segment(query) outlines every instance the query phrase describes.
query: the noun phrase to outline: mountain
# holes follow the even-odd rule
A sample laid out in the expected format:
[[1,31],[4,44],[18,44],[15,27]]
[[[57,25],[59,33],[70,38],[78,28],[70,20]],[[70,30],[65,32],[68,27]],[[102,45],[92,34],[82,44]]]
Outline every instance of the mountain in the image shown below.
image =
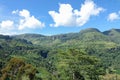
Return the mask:
[[89,29],[81,30],[80,33],[80,39],[83,41],[109,41],[109,37],[105,35],[97,29],[93,28],[87,28]]
[[106,35],[109,35],[110,36],[114,35],[118,33],[120,33],[120,29],[112,29],[110,30],[102,32]]
[[75,39],[75,40],[86,41],[93,41],[94,40],[95,41],[100,40],[104,40],[108,41],[109,39],[109,37],[105,35],[97,29],[93,28],[88,28],[90,29],[81,30],[80,32],[76,33],[61,34],[57,35],[50,36],[46,36],[37,34],[27,34],[17,35],[13,37],[20,39],[25,39],[29,41],[33,42],[33,44],[39,44],[39,45],[45,42],[49,43],[48,44],[57,40],[61,41],[59,42],[64,42]]
[[116,43],[116,41],[120,42],[119,39],[115,41],[112,39],[114,38],[108,35],[107,34],[106,32],[102,32],[95,28],[89,28],[87,29],[79,31],[81,32],[75,33],[71,33],[63,34],[48,36],[36,34],[23,34],[14,36],[14,38],[20,39],[24,39],[31,42],[36,45],[39,45],[47,47],[53,46],[54,47],[72,46],[73,45],[77,47],[80,45],[83,45],[84,47],[84,43],[88,44],[87,43],[91,45],[91,44],[95,44],[95,45],[97,44],[106,46],[111,47],[113,47]]
[[110,37],[110,38],[113,42],[120,43],[120,29],[113,29],[109,30],[102,33],[104,34]]
[[[47,48],[46,51],[45,50],[46,49],[40,46],[38,47],[33,45],[31,42],[24,39],[18,39],[14,38],[11,36],[0,35],[0,62],[1,60],[5,61],[9,59],[11,57],[17,55],[22,56],[22,55],[26,56],[24,55],[28,56],[28,53],[31,52],[31,53],[35,51],[36,51],[34,54],[34,55],[37,54],[41,55],[41,57],[45,57],[46,55],[45,54],[48,54],[46,53],[45,52],[47,52]],[[43,52],[40,51],[45,51]],[[43,53],[44,53],[45,53],[44,55]],[[32,53],[31,55],[33,55]]]
[[86,28],[88,29],[81,30],[80,33],[92,32],[100,32],[98,29],[94,28]]
[[[120,75],[120,30],[118,29],[113,29],[106,31],[102,32],[95,28],[89,28],[87,29],[79,31],[81,32],[73,33],[61,34],[49,36],[47,36],[39,34],[25,34],[10,36],[0,35],[0,80],[5,77],[11,77],[8,79],[14,78],[15,80],[19,77],[24,78],[30,80],[28,76],[33,75],[31,72],[34,72],[34,80],[58,80],[58,79],[62,80],[66,80],[66,76],[68,80],[74,80],[70,78],[72,77],[71,76],[75,75],[74,79],[79,80],[81,80],[81,78],[85,78],[85,80],[90,80],[91,76],[93,80],[97,80],[99,75],[107,74],[105,73],[114,74],[112,73]],[[13,72],[15,77],[9,76],[4,76],[7,74],[11,75]],[[25,72],[25,74],[21,74],[23,73],[21,71]],[[17,69],[22,69],[20,70],[22,71],[18,70]],[[29,74],[26,73],[30,72],[29,73]]]
[[[31,42],[35,45],[38,45],[50,48],[55,50],[60,49],[65,50],[69,48],[73,48],[85,50],[88,54],[93,55],[99,57],[103,59],[103,61],[105,61],[105,64],[109,65],[113,65],[114,63],[114,61],[110,61],[110,64],[107,64],[106,62],[110,60],[112,60],[110,59],[114,57],[112,56],[110,55],[112,54],[113,55],[118,55],[116,56],[115,57],[115,59],[119,59],[116,57],[119,56],[118,54],[120,45],[119,42],[120,44],[120,34],[119,29],[110,29],[112,30],[102,32],[95,28],[89,28],[87,29],[79,31],[81,32],[75,33],[60,34],[58,35],[46,36],[35,34],[25,34],[14,36],[14,38],[20,39],[24,39]],[[106,60],[105,56],[108,57],[110,58],[108,59]],[[111,54],[109,54],[107,53],[111,53]],[[115,52],[116,54],[113,53]],[[111,52],[112,51],[114,52]],[[118,62],[119,64],[119,61]]]

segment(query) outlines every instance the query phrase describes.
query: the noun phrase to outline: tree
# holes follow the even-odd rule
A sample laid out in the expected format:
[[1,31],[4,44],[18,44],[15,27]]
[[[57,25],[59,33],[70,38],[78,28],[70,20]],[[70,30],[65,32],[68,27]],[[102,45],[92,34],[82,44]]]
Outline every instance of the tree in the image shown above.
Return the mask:
[[0,79],[1,80],[23,80],[23,78],[25,78],[29,80],[34,80],[36,71],[36,68],[34,67],[30,64],[24,63],[26,62],[22,59],[18,58],[13,58],[6,64],[6,68],[5,66],[2,70],[1,69],[2,75]]
[[60,51],[58,52],[56,58],[57,56],[57,60],[56,65],[55,63],[57,69],[55,70],[57,70],[56,73],[58,77],[58,80],[87,80],[85,79],[92,80],[99,80],[99,75],[102,75],[103,73],[103,69],[100,64],[100,60],[93,56],[90,56],[84,52],[76,49],[70,49],[65,52],[66,51]]

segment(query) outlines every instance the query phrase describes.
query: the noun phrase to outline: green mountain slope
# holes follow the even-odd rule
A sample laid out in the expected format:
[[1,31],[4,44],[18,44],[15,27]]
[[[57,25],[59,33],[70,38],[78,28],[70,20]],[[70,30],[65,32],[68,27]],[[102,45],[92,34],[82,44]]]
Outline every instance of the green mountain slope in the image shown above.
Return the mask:
[[[112,60],[110,59],[114,57],[110,55],[113,54],[112,55],[117,55],[119,51],[120,50],[115,51],[115,53],[114,54],[112,53],[107,50],[110,50],[115,49],[120,46],[120,37],[119,33],[120,35],[120,30],[118,29],[113,29],[108,31],[102,32],[97,29],[93,28],[89,28],[87,29],[79,31],[81,32],[76,33],[60,34],[59,35],[47,36],[35,34],[28,34],[18,35],[14,37],[16,38],[25,39],[32,42],[33,44],[42,46],[47,47],[54,49],[61,49],[65,50],[69,48],[73,48],[85,50],[87,52],[91,55],[94,55],[103,59],[103,62],[104,60],[106,65],[112,65],[113,67],[114,61],[109,61],[109,60]],[[117,60],[118,60],[117,56],[115,56],[114,59]],[[105,57],[106,56],[108,57],[107,61]],[[108,61],[111,63],[109,64],[106,63]],[[110,54],[108,53],[110,53],[112,54]],[[118,62],[120,62],[119,60]]]
[[52,45],[66,42],[72,40],[77,40],[85,42],[86,41],[110,41],[109,36],[105,35],[101,32],[98,30],[94,28],[88,28],[90,29],[83,30],[78,33],[74,33],[62,34],[50,36],[47,36],[35,34],[24,34],[15,36],[15,38],[25,39],[32,42],[34,44],[39,45],[43,45],[41,46],[45,45],[49,46]]
[[[79,31],[81,32],[75,33],[62,34],[56,35],[48,36],[37,34],[24,34],[12,36],[8,36],[0,35],[0,79],[4,80],[8,78],[11,79],[18,79],[18,77],[23,78],[29,80],[32,71],[33,73],[34,71],[34,79],[31,80],[73,80],[73,78],[76,80],[82,80],[80,79],[91,80],[101,80],[99,75],[102,75],[108,73],[115,73],[119,74],[120,68],[120,30],[118,29],[112,29],[108,31],[102,32],[97,29],[93,28],[89,28],[87,29]],[[10,75],[13,73],[11,72],[15,72],[13,76],[7,76],[6,74]],[[16,69],[20,69],[17,73]],[[24,74],[20,74],[22,73],[21,71],[25,72]],[[16,62],[18,61],[19,63]]]
[[48,51],[48,49],[46,48],[44,48],[40,46],[38,47],[39,46],[35,46],[30,42],[24,39],[16,39],[12,37],[8,36],[0,35],[0,61],[2,62],[7,61],[12,57],[16,56],[23,57],[27,59],[29,62],[30,57],[31,59],[36,58],[36,59],[39,58],[39,59],[43,57],[47,57]]
[[80,31],[80,39],[83,41],[109,41],[109,37],[105,35],[97,29],[93,28],[88,28],[90,29],[87,29]]
[[113,29],[103,32],[105,35],[109,36],[112,41],[118,43],[120,43],[120,29]]

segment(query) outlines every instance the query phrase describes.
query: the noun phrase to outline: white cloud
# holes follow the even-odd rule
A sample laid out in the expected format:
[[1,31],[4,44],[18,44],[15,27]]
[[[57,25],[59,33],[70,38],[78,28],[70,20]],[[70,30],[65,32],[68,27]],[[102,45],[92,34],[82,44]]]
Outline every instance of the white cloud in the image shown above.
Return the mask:
[[120,19],[120,12],[117,13],[113,12],[114,13],[110,13],[108,16],[108,21],[112,21]]
[[27,10],[23,9],[22,11],[19,11],[19,16],[27,18],[31,17],[30,16],[30,12]]
[[1,22],[0,25],[0,34],[8,35],[12,35],[16,33],[15,30],[15,26],[14,21],[9,20],[5,20]]
[[12,11],[12,14],[16,14],[20,11],[19,10],[16,10]]
[[7,20],[2,20],[1,18],[0,27],[0,34],[2,34],[7,35],[5,34],[10,35],[22,33],[29,32],[33,29],[39,29],[45,27],[45,24],[36,18],[34,17],[36,16],[31,15],[29,11],[24,9],[20,11],[18,10],[12,11],[12,13],[10,13],[14,15],[11,15],[13,18],[12,20],[10,17],[10,20],[8,15]]
[[70,4],[60,4],[59,13],[58,13],[54,11],[49,11],[49,13],[52,17],[55,23],[56,24],[50,24],[56,27],[60,26],[60,25],[64,26],[68,26],[75,25],[75,22],[74,24],[75,17],[72,11],[73,11],[73,9]]
[[0,24],[0,28],[3,29],[5,29],[10,30],[14,28],[14,22],[10,20],[5,20],[7,21],[2,21]]
[[42,28],[46,25],[45,24],[33,16],[31,16],[29,11],[24,9],[21,11],[15,11],[11,12],[17,14],[21,17],[18,25],[18,29],[21,30],[28,28],[33,29],[38,28]]
[[20,34],[18,32],[8,31],[1,31],[0,29],[0,34],[9,35],[13,35]]
[[95,16],[99,15],[100,12],[104,10],[103,8],[99,7],[91,0],[87,0],[83,3],[85,4],[82,4],[80,10],[75,9],[74,10],[70,4],[60,4],[59,12],[53,11],[49,11],[50,16],[52,17],[54,22],[56,22],[54,24],[50,24],[50,25],[55,27],[62,26],[81,26],[85,24],[90,18],[91,16]]
[[25,28],[33,28],[31,29],[38,28],[43,28],[45,26],[44,23],[42,23],[33,16],[23,19],[20,20],[19,30],[21,30]]

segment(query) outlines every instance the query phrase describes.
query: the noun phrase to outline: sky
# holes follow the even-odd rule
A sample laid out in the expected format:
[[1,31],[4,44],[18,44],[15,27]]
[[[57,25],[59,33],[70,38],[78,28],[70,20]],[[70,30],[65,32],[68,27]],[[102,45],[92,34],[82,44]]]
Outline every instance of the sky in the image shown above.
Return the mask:
[[31,33],[47,35],[52,35],[65,33],[78,32],[81,30],[88,28],[96,28],[102,31],[108,30],[114,28],[116,29],[120,29],[120,0],[50,0],[52,1],[48,0],[0,0],[0,34],[7,35],[14,35],[18,34]]

